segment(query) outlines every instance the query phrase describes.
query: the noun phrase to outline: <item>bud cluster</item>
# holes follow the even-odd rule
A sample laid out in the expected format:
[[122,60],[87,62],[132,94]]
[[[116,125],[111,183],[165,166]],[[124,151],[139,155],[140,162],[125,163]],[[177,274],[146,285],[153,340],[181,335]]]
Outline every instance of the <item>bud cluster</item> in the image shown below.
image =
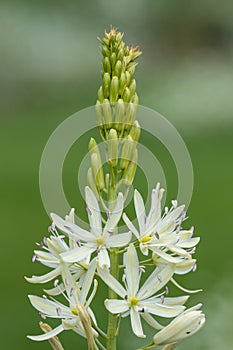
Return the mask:
[[133,78],[137,64],[135,61],[141,54],[138,46],[134,47],[126,46],[122,39],[124,34],[116,31],[113,27],[110,32],[105,34],[105,38],[99,38],[102,45],[102,51],[103,59],[102,66],[103,70],[102,77],[102,84],[98,91],[98,97],[96,105],[96,114],[99,128],[100,128],[103,139],[107,139],[111,128],[116,129],[119,137],[123,137],[127,133],[134,121],[137,110],[138,98],[136,91],[136,80]]

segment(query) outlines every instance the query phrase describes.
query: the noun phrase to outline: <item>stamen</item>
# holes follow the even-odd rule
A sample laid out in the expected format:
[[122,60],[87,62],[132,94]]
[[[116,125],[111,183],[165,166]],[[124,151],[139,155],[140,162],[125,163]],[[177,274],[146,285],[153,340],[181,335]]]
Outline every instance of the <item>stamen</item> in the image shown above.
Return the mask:
[[138,312],[143,313],[146,311],[144,310],[146,309],[142,308],[138,310]]
[[161,294],[160,300],[161,298],[161,303],[163,304],[165,299],[163,294],[162,296]]
[[197,265],[196,262],[193,266],[192,270],[194,273],[197,269]]
[[56,310],[58,316],[62,315],[61,314],[61,308],[59,307],[57,307]]
[[128,295],[125,295],[124,298],[127,302],[128,299]]
[[44,245],[47,246],[47,237],[44,237],[43,240]]
[[39,313],[39,314],[42,319],[46,319],[46,315],[44,313],[40,312]]
[[110,218],[111,213],[108,209],[106,212],[107,217]]
[[32,259],[33,264],[36,260],[37,262],[38,257],[35,253],[32,258]]
[[165,290],[165,295],[168,295],[169,291],[168,287],[166,285]]
[[59,280],[57,278],[54,282],[54,287],[58,287],[57,286],[59,282]]
[[172,200],[171,202],[173,207],[176,208],[177,208],[178,203],[177,200]]
[[48,232],[51,233],[55,231],[55,225],[53,222],[48,228]]
[[86,210],[88,213],[88,214],[92,215],[92,212],[90,208],[88,207],[87,206]]
[[113,234],[114,232],[114,230],[113,229],[109,229],[107,232],[110,234]]
[[169,209],[167,208],[169,207],[165,207],[164,212],[165,210],[165,214],[168,214]]
[[73,295],[74,290],[73,286],[70,290],[70,293],[69,294],[71,298]]
[[154,234],[157,239],[160,239],[160,237],[158,233],[159,232],[155,232],[155,234]]
[[68,230],[73,233],[72,229],[68,226],[66,225],[63,226]]
[[145,272],[145,266],[139,266],[139,271],[143,273]]
[[76,240],[76,242],[79,248],[80,246],[81,248],[81,241],[80,240]]
[[161,276],[159,275],[157,275],[157,278],[159,282],[162,282]]

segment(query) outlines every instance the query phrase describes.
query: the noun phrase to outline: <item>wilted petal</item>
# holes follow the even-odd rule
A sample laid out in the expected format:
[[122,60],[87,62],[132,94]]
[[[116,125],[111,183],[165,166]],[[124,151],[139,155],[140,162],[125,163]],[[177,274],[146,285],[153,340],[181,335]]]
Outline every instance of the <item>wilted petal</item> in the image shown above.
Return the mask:
[[57,327],[46,333],[40,335],[34,336],[27,336],[27,338],[28,338],[35,341],[40,341],[47,340],[53,337],[54,337],[63,331],[64,329],[63,325],[62,324]]

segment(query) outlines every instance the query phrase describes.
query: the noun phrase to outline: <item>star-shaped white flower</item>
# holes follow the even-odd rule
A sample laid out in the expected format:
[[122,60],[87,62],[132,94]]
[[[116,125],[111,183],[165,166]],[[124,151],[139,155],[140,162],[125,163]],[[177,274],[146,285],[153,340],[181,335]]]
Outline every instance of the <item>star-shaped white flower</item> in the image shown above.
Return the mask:
[[[61,324],[49,332],[47,333],[35,336],[28,336],[28,338],[37,341],[47,340],[55,336],[65,330],[71,329],[82,336],[87,337],[82,321],[81,314],[84,314],[90,324],[90,317],[96,325],[96,321],[93,313],[89,306],[95,294],[97,286],[97,281],[95,281],[93,291],[87,300],[87,298],[93,279],[96,267],[96,262],[94,259],[90,265],[87,273],[85,276],[82,288],[80,290],[69,270],[66,264],[61,264],[61,270],[64,286],[67,294],[63,294],[68,302],[68,306],[63,305],[62,303],[57,301],[32,295],[29,295],[30,302],[40,313],[43,318],[49,317],[61,319]],[[90,336],[98,336],[97,332],[92,328],[89,330],[93,334]]]
[[[160,184],[157,184],[156,188],[152,190],[151,201],[151,208],[148,215],[146,214],[145,206],[142,197],[136,189],[134,195],[134,205],[138,223],[139,225],[139,229],[138,231],[125,213],[123,215],[123,219],[128,227],[138,240],[140,243],[140,248],[143,254],[148,255],[148,251],[151,250],[163,259],[170,263],[180,263],[184,259],[191,259],[191,255],[194,251],[190,250],[199,242],[199,238],[192,238],[193,233],[193,229],[182,231],[181,227],[182,222],[185,218],[184,205],[177,206],[177,201],[172,201],[172,207],[169,212],[167,209],[162,216],[161,206],[161,202],[164,190],[160,188]],[[187,247],[189,251],[185,250]]]
[[[53,225],[48,229],[52,234],[49,238],[45,237],[42,242],[37,245],[44,250],[35,250],[34,253],[33,261],[38,261],[44,265],[52,269],[51,271],[43,275],[39,276],[32,276],[31,278],[25,277],[26,280],[31,283],[46,283],[58,277],[61,273],[61,264],[62,260],[60,254],[66,252],[78,247],[78,244],[70,236],[69,242],[69,246],[65,241],[63,235],[59,235],[54,225]],[[90,260],[90,256],[88,256],[78,264],[72,264],[70,269],[75,279],[79,281],[79,285],[82,286],[82,281],[86,272]],[[46,292],[52,295],[56,295],[61,293],[65,289],[63,283],[49,290],[46,290]],[[70,213],[65,218],[67,222],[74,223],[74,209],[71,209]],[[57,284],[57,281],[54,282]]]
[[108,253],[108,249],[124,246],[128,244],[131,238],[131,234],[130,232],[119,234],[114,234],[114,231],[122,215],[124,202],[122,193],[119,193],[115,207],[111,213],[108,213],[108,218],[104,228],[102,228],[102,223],[101,212],[96,197],[90,188],[86,185],[85,194],[86,199],[88,216],[90,224],[91,230],[90,232],[85,230],[74,224],[64,220],[57,215],[52,213],[51,216],[56,227],[76,240],[82,242],[81,246],[70,250],[61,254],[63,260],[70,263],[79,261],[83,259],[94,252],[97,252],[99,264],[101,268],[110,268],[110,261]]
[[139,337],[146,337],[143,333],[141,321],[141,316],[151,325],[155,328],[161,329],[162,327],[150,314],[166,317],[174,317],[181,313],[186,308],[182,306],[188,298],[188,296],[173,298],[169,298],[163,297],[164,293],[154,296],[159,290],[165,286],[172,276],[174,271],[174,265],[171,264],[162,269],[156,268],[152,274],[147,279],[141,287],[139,286],[141,274],[136,250],[133,244],[130,244],[124,256],[125,274],[125,288],[106,270],[98,269],[98,273],[103,281],[123,299],[108,299],[104,302],[106,307],[112,314],[122,314],[124,317],[130,314],[132,330]]

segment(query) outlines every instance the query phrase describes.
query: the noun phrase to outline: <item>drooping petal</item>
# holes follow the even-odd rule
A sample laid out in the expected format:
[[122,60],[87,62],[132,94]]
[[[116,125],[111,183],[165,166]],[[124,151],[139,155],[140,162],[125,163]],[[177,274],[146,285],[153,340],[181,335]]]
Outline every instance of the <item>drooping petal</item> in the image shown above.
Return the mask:
[[137,230],[130,220],[129,219],[125,213],[124,212],[122,217],[125,223],[129,229],[135,236],[138,240],[140,236]]
[[27,338],[28,338],[35,341],[40,341],[47,340],[53,337],[54,337],[63,331],[64,329],[63,325],[62,324],[57,327],[46,333],[40,335],[32,336],[27,336]]
[[180,240],[177,244],[178,247],[185,248],[192,248],[196,246],[199,242],[200,241],[200,237],[194,237],[196,238],[191,238],[184,240]]
[[31,283],[45,283],[50,281],[55,278],[59,275],[60,275],[60,266],[58,266],[58,267],[49,272],[48,273],[41,276],[32,276],[31,278],[25,277],[26,280]]
[[145,334],[144,336],[142,326],[139,313],[132,307],[131,306],[130,312],[130,316],[132,329],[133,331],[138,337],[145,338]]
[[62,257],[63,261],[72,263],[73,262],[78,262],[82,260],[88,256],[90,254],[95,251],[95,248],[91,248],[87,246],[82,246],[77,248],[71,249],[71,250],[61,254],[61,259]]
[[170,279],[171,279],[174,272],[174,267],[176,267],[172,264],[169,264],[161,270],[160,268],[156,268],[153,273],[149,276],[143,285],[140,289],[137,296],[140,300],[142,299],[146,299],[154,294],[159,290],[165,286]]
[[97,200],[92,190],[87,186],[85,188],[85,195],[87,207],[88,216],[91,228],[92,233],[98,236],[102,233],[102,226],[101,215],[99,205]]
[[114,314],[118,314],[126,312],[128,309],[129,311],[129,306],[128,302],[124,300],[110,299],[111,300],[107,299],[106,298],[105,302],[104,302],[107,309],[109,311]]
[[31,303],[37,310],[41,312],[41,313],[53,318],[62,318],[73,317],[73,315],[68,307],[65,306],[60,303],[52,301],[47,299],[32,295],[28,295],[29,299]]
[[115,207],[111,213],[110,213],[106,224],[104,230],[105,232],[110,230],[114,230],[118,223],[121,218],[124,204],[124,198],[122,193],[121,192],[118,194],[117,201]]
[[155,253],[169,263],[176,264],[181,262],[182,260],[182,259],[178,257],[174,257],[166,253],[166,252],[159,249],[155,247],[151,246],[149,248]]
[[141,233],[145,231],[146,215],[144,203],[142,197],[140,193],[135,189],[134,194],[134,205],[137,218],[139,225],[140,231]]
[[110,267],[110,261],[107,249],[104,247],[102,247],[99,252],[98,255],[98,260],[100,268],[105,269],[111,268]]
[[112,235],[107,238],[106,246],[109,247],[122,247],[128,244],[131,239],[131,233],[129,232],[120,234],[114,235]]
[[107,270],[103,269],[97,267],[98,273],[101,279],[113,290],[121,297],[124,299],[127,294],[127,292],[124,288]]
[[140,278],[139,267],[139,263],[136,250],[133,244],[130,244],[128,248],[126,254],[125,252],[124,256],[125,274],[126,276],[128,288],[128,292],[130,296],[136,296],[136,295],[138,291]]
[[165,327],[163,326],[146,311],[142,313],[141,314],[141,315],[146,322],[151,326],[156,329],[159,330]]

